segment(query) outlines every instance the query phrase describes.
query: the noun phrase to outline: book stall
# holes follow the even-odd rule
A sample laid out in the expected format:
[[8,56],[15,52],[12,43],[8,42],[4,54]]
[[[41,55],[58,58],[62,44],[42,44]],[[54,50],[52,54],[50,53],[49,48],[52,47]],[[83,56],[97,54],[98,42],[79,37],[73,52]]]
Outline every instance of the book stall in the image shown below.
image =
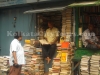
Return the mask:
[[[34,46],[35,40],[33,39],[29,40],[26,40],[24,46],[23,46],[25,53],[25,55],[26,65],[23,65],[22,69],[21,73],[22,71],[22,74],[27,75],[44,75],[44,63],[42,57],[42,50],[41,46],[37,48]],[[62,44],[58,43],[57,45],[57,49],[55,57],[53,58],[52,67],[53,68],[49,68],[49,75],[71,75],[71,71],[72,67],[71,68],[72,62],[72,60],[74,52],[73,46],[72,48],[71,45],[69,42],[63,42]]]
[[98,66],[99,68],[99,63],[98,65],[99,61],[100,49],[98,51],[97,49],[93,50],[86,48],[83,44],[82,38],[82,34],[87,28],[88,30],[88,25],[91,24],[94,26],[94,31],[95,35],[98,39],[99,41],[100,39],[100,27],[99,29],[100,25],[100,15],[99,17],[100,10],[100,6],[94,6],[96,5],[92,6],[94,5],[86,6],[90,4],[85,4],[89,2],[83,3],[85,2],[81,2],[71,7],[77,7],[75,8],[76,18],[75,23],[76,27],[75,25],[75,31],[77,35],[78,33],[78,36],[75,36],[75,41],[76,39],[75,45],[77,49],[76,48],[74,55],[75,53],[73,60],[75,66],[74,71],[74,75],[98,75],[100,74],[99,71]]

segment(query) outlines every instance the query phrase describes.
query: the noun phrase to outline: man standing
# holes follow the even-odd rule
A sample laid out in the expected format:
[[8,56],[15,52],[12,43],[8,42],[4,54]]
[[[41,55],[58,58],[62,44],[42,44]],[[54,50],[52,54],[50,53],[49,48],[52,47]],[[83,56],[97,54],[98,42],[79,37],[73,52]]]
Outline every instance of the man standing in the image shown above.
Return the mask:
[[21,73],[22,64],[23,66],[25,64],[24,51],[22,46],[20,42],[22,39],[22,37],[21,32],[16,32],[14,36],[15,39],[11,42],[10,47],[10,56],[9,61],[10,67],[10,71],[8,75],[20,75]]
[[87,49],[97,50],[95,49],[100,49],[100,47],[98,43],[99,43],[99,41],[94,32],[93,31],[94,26],[91,24],[89,24],[88,27],[89,28],[85,30],[82,35],[82,39],[84,47],[89,48]]

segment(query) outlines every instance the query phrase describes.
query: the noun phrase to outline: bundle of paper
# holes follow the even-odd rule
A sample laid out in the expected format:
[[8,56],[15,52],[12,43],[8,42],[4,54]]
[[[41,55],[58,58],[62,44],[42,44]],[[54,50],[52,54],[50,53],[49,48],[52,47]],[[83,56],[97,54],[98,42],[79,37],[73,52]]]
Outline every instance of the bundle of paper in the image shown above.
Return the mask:
[[61,44],[59,42],[57,45],[57,50],[61,50]]
[[38,41],[42,44],[50,44],[44,39]]
[[90,74],[93,75],[99,75],[99,71],[100,61],[100,56],[98,55],[92,55],[90,62]]
[[53,65],[60,65],[60,58],[54,58],[53,61]]
[[57,58],[61,58],[61,50],[57,50],[56,57]]
[[52,74],[56,73],[54,74],[59,73],[60,73],[60,67],[61,69],[60,64],[60,58],[54,58],[53,61],[52,70]]
[[44,75],[44,70],[40,70],[39,73],[39,75]]
[[[71,14],[71,10],[68,9],[62,13],[62,33],[64,34],[72,32],[71,31],[71,19],[72,21]],[[65,36],[67,35],[62,35]]]
[[40,63],[44,63],[43,60],[42,56],[40,55],[33,55],[32,58],[31,62],[34,64]]
[[[35,47],[29,44],[26,44],[23,46],[25,54],[25,59],[26,63],[25,66],[22,67],[22,71],[23,73],[26,69],[27,70],[31,69],[31,64],[32,66],[33,62],[31,62],[32,58],[32,55],[35,54],[36,54],[36,50]],[[26,73],[26,72],[25,71],[25,73]]]
[[38,55],[42,55],[42,48],[36,48],[36,54]]
[[59,73],[52,73],[52,75],[59,75]]
[[70,55],[71,50],[64,50],[62,51],[61,60],[61,70],[60,74],[62,75],[62,74],[66,75],[70,75],[71,73],[71,62],[72,60],[71,59],[72,55]]
[[71,70],[71,64],[65,63],[66,64],[62,63],[61,66],[61,73],[64,73],[69,74]]
[[49,75],[52,75],[52,68],[49,68]]
[[8,63],[9,59],[9,57],[7,56],[0,56],[0,70],[4,71],[8,71],[9,67]]
[[89,75],[89,66],[90,56],[82,56],[81,62],[80,65],[81,74],[84,75]]
[[70,75],[70,73],[64,72],[60,72],[60,75]]
[[57,52],[56,56],[53,60],[53,63],[52,68],[49,69],[49,75],[57,75],[55,74],[60,75],[70,75],[71,73],[71,63],[72,59],[71,61],[72,55],[69,53],[72,53],[73,49],[60,49],[62,50],[57,50]]
[[31,67],[31,71],[33,71],[35,73],[31,75],[37,75],[37,74],[41,75],[39,74],[43,75],[44,71],[44,64],[33,64]]
[[[25,66],[22,67],[22,72],[26,73],[27,75],[43,75],[44,70],[44,66],[43,62],[44,64],[43,59],[41,53],[42,55],[42,49],[40,48],[35,48],[33,44],[25,44],[23,48],[24,48],[25,56],[26,63]],[[26,72],[26,71],[27,71],[28,72]]]
[[31,58],[33,54],[35,49],[33,48],[35,47],[28,44],[25,44],[23,48],[24,48],[25,56],[26,65],[24,66],[22,70],[28,69],[32,66],[30,65],[33,64],[31,61],[32,58]]

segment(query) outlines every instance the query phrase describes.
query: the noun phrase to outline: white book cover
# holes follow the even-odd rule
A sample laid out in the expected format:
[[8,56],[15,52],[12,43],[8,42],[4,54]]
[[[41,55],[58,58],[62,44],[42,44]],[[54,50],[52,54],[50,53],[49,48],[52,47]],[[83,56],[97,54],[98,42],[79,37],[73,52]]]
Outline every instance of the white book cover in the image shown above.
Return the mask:
[[38,41],[42,44],[50,44],[44,39]]

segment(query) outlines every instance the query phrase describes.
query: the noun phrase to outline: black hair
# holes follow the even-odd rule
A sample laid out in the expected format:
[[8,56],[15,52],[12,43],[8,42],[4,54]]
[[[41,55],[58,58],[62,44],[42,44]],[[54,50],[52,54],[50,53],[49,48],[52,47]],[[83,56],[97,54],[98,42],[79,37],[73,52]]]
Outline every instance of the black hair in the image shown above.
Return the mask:
[[49,23],[53,25],[53,21],[52,20],[48,20],[48,24]]
[[15,32],[14,37],[15,39],[19,39],[17,38],[22,37],[21,32]]

